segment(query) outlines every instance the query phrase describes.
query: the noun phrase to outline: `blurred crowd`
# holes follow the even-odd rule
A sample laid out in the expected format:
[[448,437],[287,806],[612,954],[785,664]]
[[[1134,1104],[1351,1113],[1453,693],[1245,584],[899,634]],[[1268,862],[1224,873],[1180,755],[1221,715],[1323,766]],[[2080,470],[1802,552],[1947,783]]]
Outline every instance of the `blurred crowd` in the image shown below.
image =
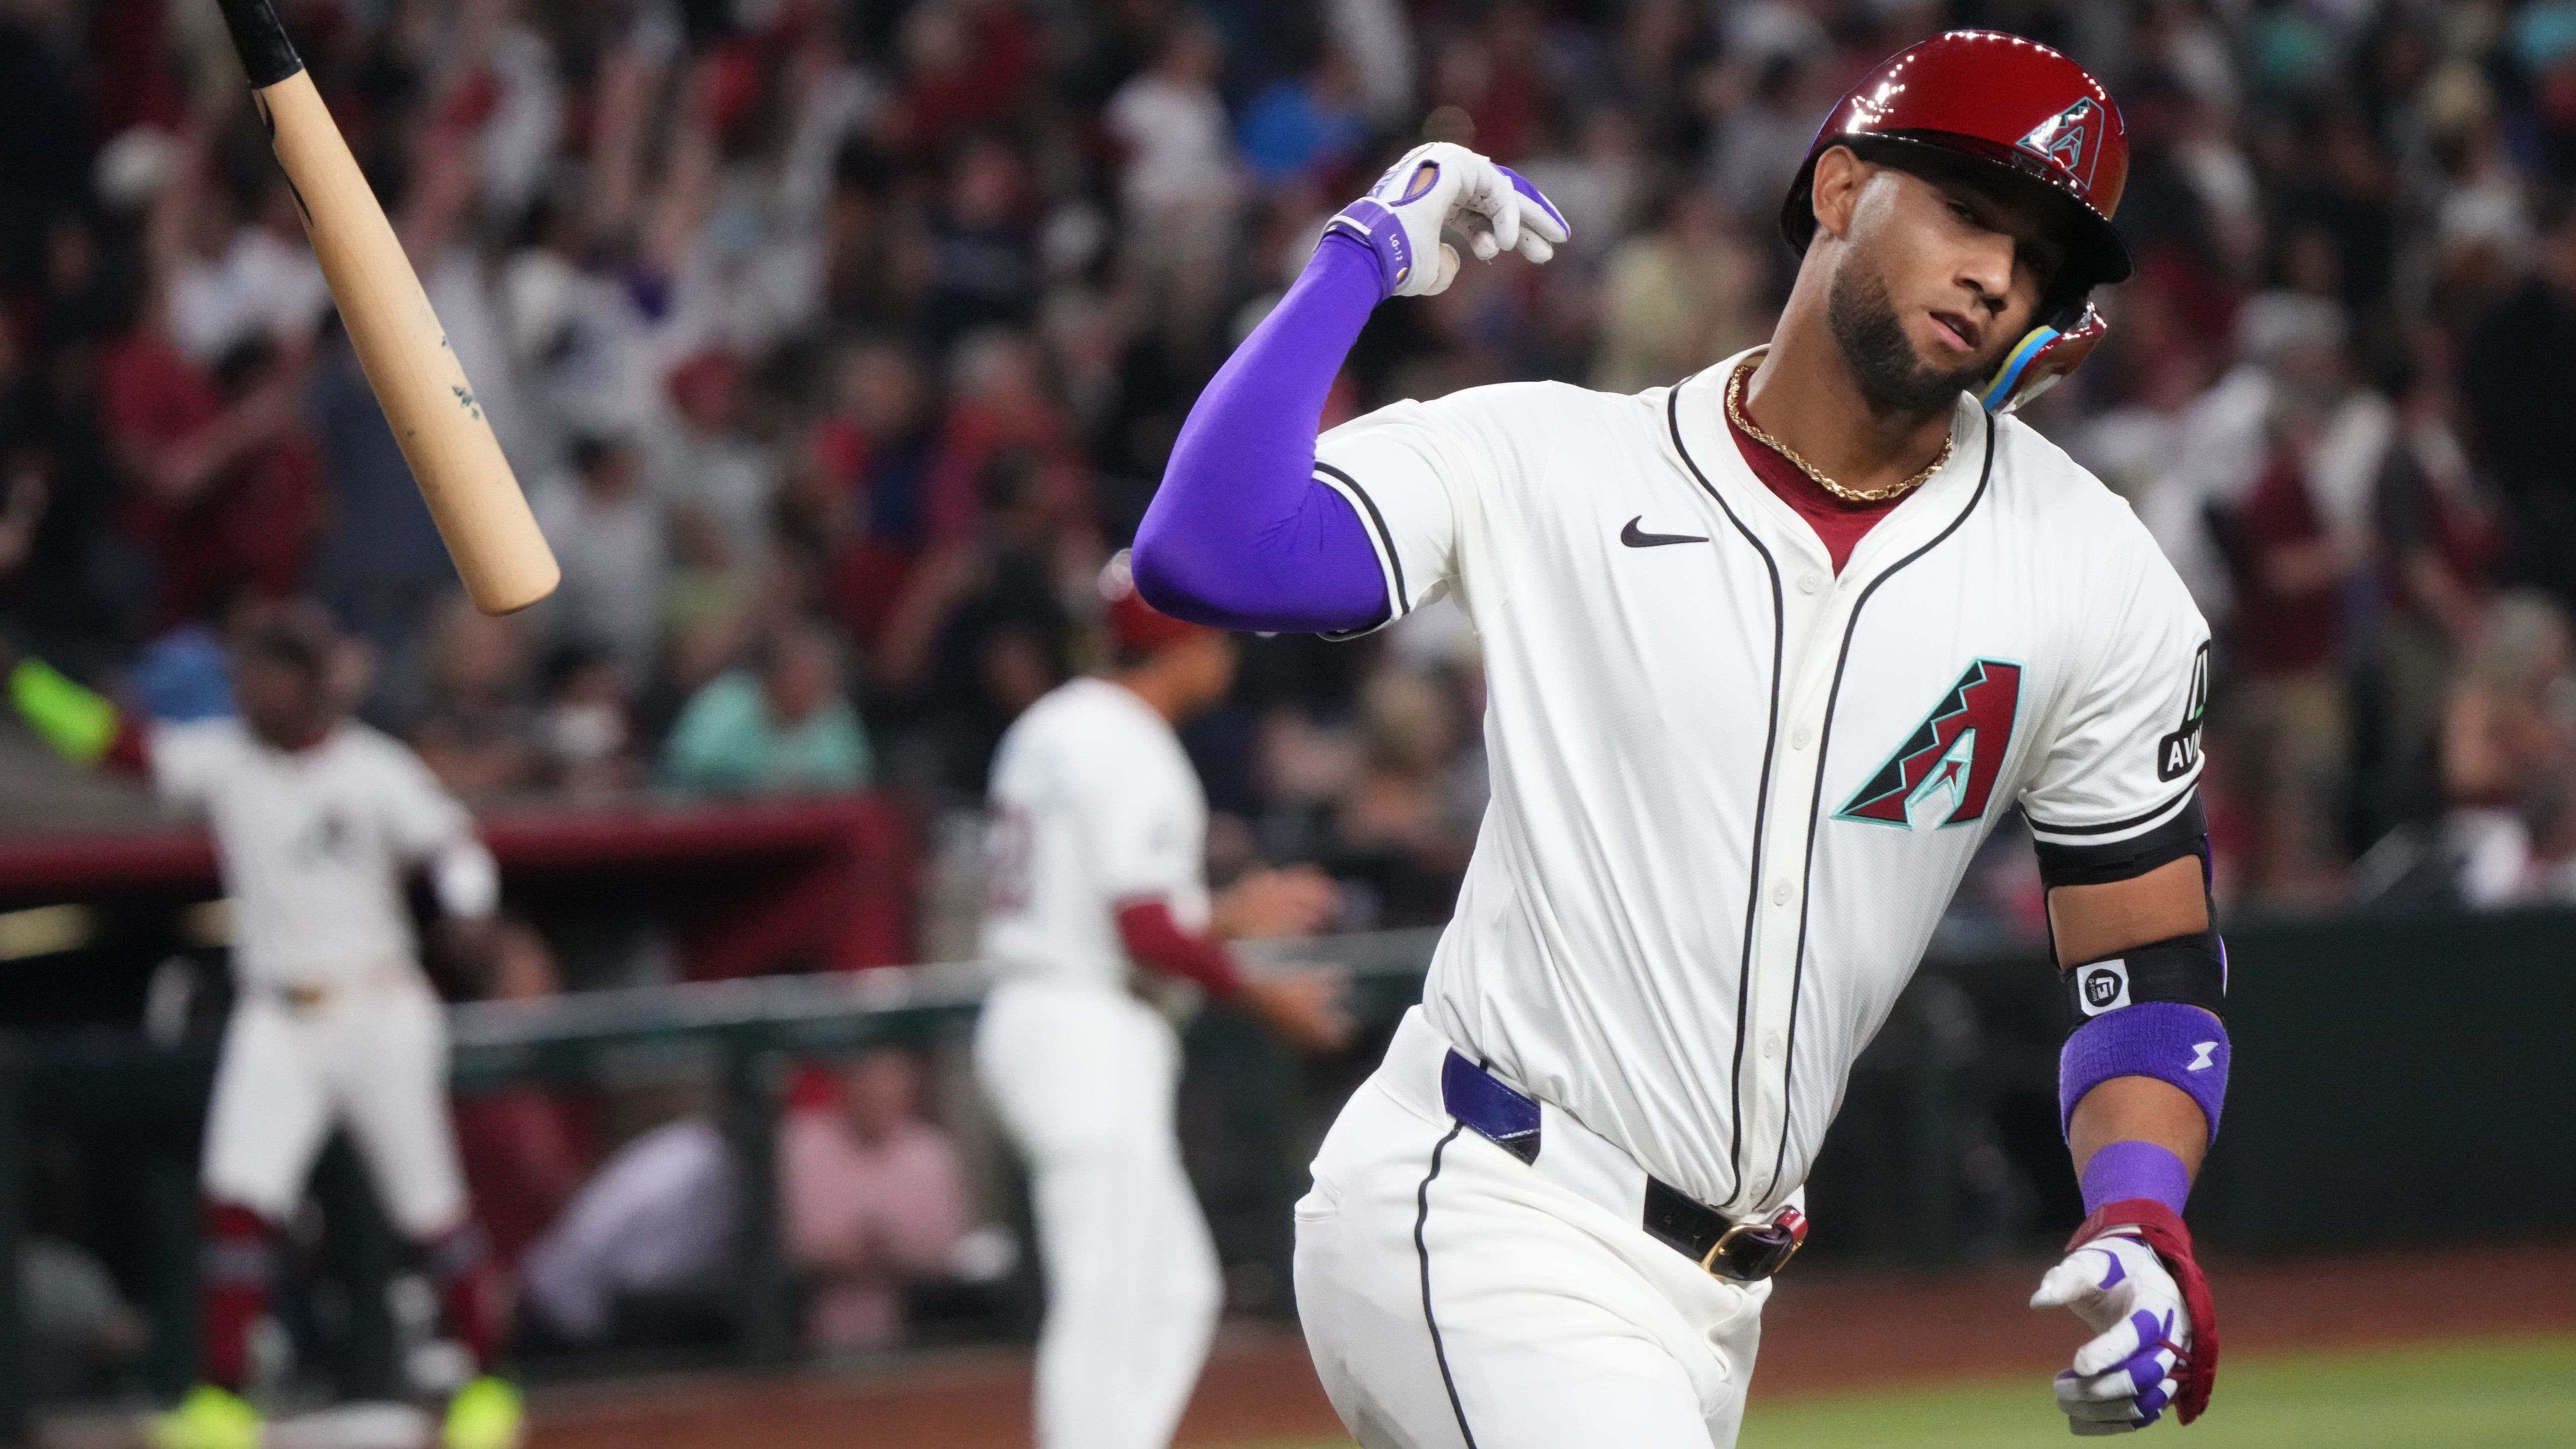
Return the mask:
[[[1133,530],[1196,391],[1303,264],[1327,215],[1419,139],[1461,140],[1514,165],[1554,197],[1575,229],[1551,266],[1472,266],[1445,296],[1383,309],[1357,346],[1325,420],[1505,378],[1554,377],[1625,391],[1668,383],[1766,335],[1795,262],[1775,234],[1779,198],[1832,98],[1883,54],[1949,24],[2007,27],[2068,50],[2122,100],[2135,157],[2120,217],[2140,273],[2103,297],[2110,342],[2029,418],[2135,505],[2215,625],[2208,789],[2222,895],[2276,908],[2576,903],[2576,0],[280,0],[287,26],[388,211],[566,570],[556,598],[505,620],[469,608],[332,309],[211,0],[0,0],[0,632],[162,718],[228,711],[222,639],[246,600],[316,596],[365,647],[351,694],[475,802],[885,789],[932,827],[925,955],[960,954],[975,912],[974,813],[1002,729],[1053,684],[1101,662],[1099,568]],[[1485,803],[1476,640],[1445,606],[1356,644],[1253,638],[1235,698],[1187,734],[1213,802],[1213,873],[1313,860],[1340,880],[1344,928],[1443,920]],[[648,1131],[580,1121],[549,1097],[500,1093],[464,1107],[478,1190],[544,1333],[592,1343],[657,1302],[713,1292],[733,1226],[727,1147],[701,1104],[674,1103]],[[971,1229],[958,1149],[923,1119],[918,1063],[884,1056],[798,1088],[779,1191],[818,1341],[882,1343],[924,1282],[990,1279],[1007,1254]],[[1961,913],[2035,924],[2038,877],[2011,829],[1970,876]],[[31,1281],[76,1344],[133,1342],[90,1272]],[[546,944],[526,942],[523,976],[501,996],[555,991]]]
[[[369,646],[363,705],[469,798],[891,788],[933,819],[973,809],[993,743],[1019,708],[1097,658],[1098,567],[1133,528],[1196,389],[1302,264],[1327,213],[1419,138],[1459,139],[1517,166],[1558,200],[1576,235],[1553,265],[1475,267],[1444,297],[1385,310],[1362,339],[1326,419],[1502,378],[1560,377],[1624,391],[1674,380],[1765,334],[1793,263],[1772,222],[1813,126],[1842,87],[1888,50],[1945,24],[1992,24],[2048,40],[2100,72],[2123,103],[2136,156],[2120,221],[2142,264],[2106,301],[2111,343],[2031,418],[2134,502],[2218,626],[2210,782],[2225,891],[2261,903],[2576,898],[2576,710],[2565,619],[2576,578],[2576,388],[2557,342],[2576,338],[2576,5],[2563,0],[1328,0],[282,0],[286,24],[390,214],[566,569],[554,600],[498,621],[467,608],[312,262],[211,0],[8,0],[0,9],[0,627],[80,675],[165,716],[221,710],[223,621],[244,599],[311,593]],[[1218,867],[1311,858],[1347,882],[1347,926],[1441,918],[1483,804],[1476,649],[1462,618],[1443,609],[1369,643],[1255,640],[1237,699],[1190,737],[1219,812]],[[1995,870],[1996,906],[2028,916],[2033,880]]]

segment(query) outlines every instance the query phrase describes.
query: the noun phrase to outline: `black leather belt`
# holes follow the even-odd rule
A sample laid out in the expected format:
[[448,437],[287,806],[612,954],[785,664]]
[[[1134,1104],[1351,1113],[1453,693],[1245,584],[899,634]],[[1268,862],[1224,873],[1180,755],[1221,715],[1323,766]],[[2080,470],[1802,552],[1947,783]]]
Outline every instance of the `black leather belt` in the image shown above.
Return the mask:
[[[1648,1174],[1640,1226],[1652,1237],[1696,1261],[1703,1270],[1723,1279],[1746,1284],[1772,1278],[1796,1253],[1808,1230],[1805,1215],[1795,1208],[1784,1208],[1767,1222],[1740,1222],[1704,1205]],[[1455,1120],[1527,1163],[1536,1164],[1541,1151],[1541,1105],[1452,1049],[1445,1056],[1442,1071],[1442,1104]]]

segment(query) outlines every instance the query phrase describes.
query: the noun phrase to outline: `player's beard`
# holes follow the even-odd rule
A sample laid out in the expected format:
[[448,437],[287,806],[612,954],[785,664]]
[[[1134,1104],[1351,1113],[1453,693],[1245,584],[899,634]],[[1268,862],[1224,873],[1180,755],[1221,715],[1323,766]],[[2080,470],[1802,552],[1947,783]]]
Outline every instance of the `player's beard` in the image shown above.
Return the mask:
[[1927,414],[1951,405],[1961,391],[1977,388],[1993,370],[1993,361],[1979,360],[1954,369],[1941,370],[1925,365],[1892,304],[1884,277],[1847,267],[1838,270],[1828,291],[1828,318],[1833,335],[1866,401],[1873,410],[1884,414]]

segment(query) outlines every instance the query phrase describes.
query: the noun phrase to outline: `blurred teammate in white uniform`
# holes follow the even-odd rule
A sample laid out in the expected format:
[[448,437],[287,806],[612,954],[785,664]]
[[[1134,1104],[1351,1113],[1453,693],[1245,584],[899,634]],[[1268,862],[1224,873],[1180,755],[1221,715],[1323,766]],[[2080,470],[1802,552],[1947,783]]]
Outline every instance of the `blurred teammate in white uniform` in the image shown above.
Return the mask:
[[[315,1159],[334,1126],[346,1126],[367,1164],[385,1210],[442,1288],[451,1330],[484,1367],[497,1347],[492,1275],[482,1232],[471,1218],[446,1101],[448,1054],[443,1007],[421,969],[406,901],[406,881],[422,869],[462,947],[482,938],[498,900],[497,870],[467,814],[404,744],[342,715],[331,673],[338,642],[317,608],[273,604],[246,620],[233,653],[233,686],[241,716],[172,724],[136,722],[34,659],[17,662],[9,681],[20,710],[68,756],[146,772],[164,799],[203,810],[214,836],[231,918],[236,999],[224,1039],[204,1140],[200,1350],[204,1384],[152,1427],[158,1449],[254,1449],[259,1417],[241,1398],[250,1329],[265,1309],[274,1263],[271,1233],[296,1210]],[[449,1449],[504,1449],[520,1439],[519,1400],[507,1383],[483,1376],[452,1399],[444,1437]]]
[[1200,1370],[1221,1303],[1218,1263],[1181,1160],[1174,1119],[1180,1043],[1167,1015],[1139,995],[1151,973],[1247,1003],[1298,1044],[1329,1048],[1347,1035],[1329,974],[1249,977],[1235,969],[1221,938],[1304,934],[1330,910],[1331,884],[1312,870],[1255,873],[1212,901],[1204,876],[1207,802],[1173,727],[1225,697],[1236,667],[1231,636],[1159,615],[1132,592],[1121,556],[1104,577],[1121,667],[1113,677],[1074,679],[1033,704],[1003,737],[991,776],[990,886],[982,949],[997,978],[976,1030],[976,1075],[1028,1166],[1049,1300],[1038,1353],[1035,1420],[1040,1449],[1157,1449],[1168,1442]]

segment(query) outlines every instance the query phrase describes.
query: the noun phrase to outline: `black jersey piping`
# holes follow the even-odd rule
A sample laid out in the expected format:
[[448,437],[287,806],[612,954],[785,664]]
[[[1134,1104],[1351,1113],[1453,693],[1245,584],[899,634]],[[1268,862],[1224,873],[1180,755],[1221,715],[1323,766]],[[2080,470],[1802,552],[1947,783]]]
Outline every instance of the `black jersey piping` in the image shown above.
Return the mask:
[[1426,1238],[1429,1190],[1432,1182],[1439,1174],[1446,1148],[1465,1129],[1462,1121],[1454,1124],[1434,1147],[1427,1172],[1418,1189],[1414,1240],[1420,1265],[1421,1298],[1424,1318],[1445,1390],[1466,1449],[1476,1449],[1476,1440],[1466,1418],[1445,1353],[1445,1344],[1435,1318],[1432,1303],[1430,1266]]
[[1796,1037],[1803,991],[1803,972],[1811,908],[1814,847],[1821,818],[1821,793],[1840,688],[1860,615],[1873,594],[1885,582],[1947,540],[1972,516],[1989,486],[1998,425],[1989,418],[1977,489],[1961,512],[1934,537],[1887,568],[1861,590],[1847,619],[1817,744],[1817,759],[1801,884],[1800,915],[1787,1042],[1783,1062],[1783,1107],[1779,1141],[1765,1196],[1777,1187],[1794,1116],[1794,1074]]
[[1316,471],[1326,474],[1342,483],[1363,505],[1367,522],[1376,536],[1385,556],[1395,592],[1396,615],[1410,614],[1411,608],[1400,557],[1390,530],[1373,498],[1352,476],[1337,467],[1318,460],[1314,466]]
[[1739,962],[1739,988],[1735,1014],[1736,1035],[1730,1075],[1730,1145],[1728,1159],[1730,1182],[1723,1202],[1732,1203],[1741,1191],[1744,1175],[1740,1158],[1743,1142],[1741,1086],[1748,1032],[1747,1014],[1762,874],[1768,794],[1777,742],[1785,646],[1785,605],[1779,566],[1766,545],[1743,523],[1689,453],[1678,426],[1678,394],[1692,379],[1685,379],[1667,391],[1668,428],[1678,454],[1699,485],[1722,510],[1729,522],[1763,558],[1771,585],[1774,627],[1774,645],[1766,735],[1749,859],[1744,933]]
[[2115,841],[2062,842],[2033,835],[2032,844],[2044,886],[2051,889],[2068,885],[2098,884],[2131,879],[2186,856],[2206,854],[2208,829],[2206,813],[2196,793],[2160,822]]
[[2186,801],[2197,788],[2199,778],[2196,774],[2179,792],[2153,808],[2125,819],[2094,825],[2068,826],[2053,825],[2025,815],[2033,832],[2063,836],[2089,836],[2109,834],[2136,828],[2154,822]]

